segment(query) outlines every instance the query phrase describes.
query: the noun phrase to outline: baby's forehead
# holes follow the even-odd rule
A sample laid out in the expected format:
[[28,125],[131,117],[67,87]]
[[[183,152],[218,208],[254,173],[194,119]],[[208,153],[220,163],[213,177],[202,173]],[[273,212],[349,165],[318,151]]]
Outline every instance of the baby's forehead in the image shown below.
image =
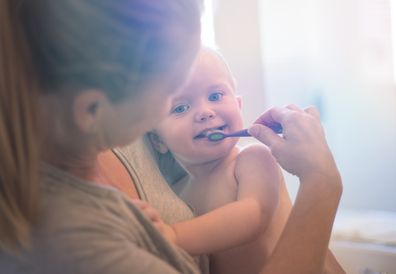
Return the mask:
[[201,49],[199,53],[196,61],[196,65],[198,65],[203,62],[208,61],[215,63],[221,67],[223,69],[229,73],[232,74],[230,69],[227,63],[222,55],[218,52],[212,49],[208,49],[204,48],[206,49]]
[[213,71],[220,76],[224,76],[224,80],[228,82],[235,88],[235,80],[229,66],[222,55],[218,52],[212,49],[203,48],[205,49],[201,49],[194,64],[193,75],[191,76],[203,74],[207,72],[208,67],[210,67],[209,71]]
[[203,93],[207,93],[216,89],[225,91],[228,90],[232,93],[236,93],[236,86],[235,81],[225,60],[219,53],[211,49],[201,49],[196,58],[187,80],[172,96],[175,101],[192,97],[199,96]]

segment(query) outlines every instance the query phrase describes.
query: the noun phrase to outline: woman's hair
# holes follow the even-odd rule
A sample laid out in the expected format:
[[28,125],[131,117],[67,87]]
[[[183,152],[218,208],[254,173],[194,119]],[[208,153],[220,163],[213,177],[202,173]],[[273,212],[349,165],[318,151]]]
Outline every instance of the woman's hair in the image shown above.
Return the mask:
[[37,208],[39,182],[38,167],[40,160],[38,110],[38,105],[35,99],[39,93],[52,94],[70,92],[79,92],[85,89],[97,89],[102,91],[114,102],[143,91],[145,87],[155,76],[169,73],[175,67],[174,62],[185,57],[189,50],[186,45],[191,45],[193,34],[198,34],[200,26],[199,21],[201,0],[163,0],[159,1],[133,0],[1,0],[0,5],[0,195],[0,250],[15,251],[19,248],[28,246],[31,226],[35,219]]

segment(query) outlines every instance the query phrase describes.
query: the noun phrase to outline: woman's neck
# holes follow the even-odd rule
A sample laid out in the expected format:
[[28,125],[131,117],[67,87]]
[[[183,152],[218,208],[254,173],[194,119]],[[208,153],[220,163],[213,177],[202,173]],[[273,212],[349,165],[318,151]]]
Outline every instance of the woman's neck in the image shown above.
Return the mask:
[[97,181],[97,178],[101,176],[99,170],[98,166],[97,161],[90,161],[83,159],[73,159],[73,161],[65,161],[67,160],[53,161],[54,160],[45,161],[52,165],[73,175],[74,176],[79,178],[85,181]]
[[98,159],[99,150],[94,141],[81,133],[74,124],[65,106],[70,104],[69,99],[62,103],[58,96],[47,95],[40,97],[41,109],[42,132],[41,157],[44,161],[81,179],[90,181],[96,178],[98,171]]
[[74,152],[69,149],[58,149],[48,146],[44,148],[45,152],[43,152],[43,160],[48,163],[77,177],[84,180],[89,181],[96,181],[100,173],[98,162],[98,156],[99,152],[93,149],[90,151],[86,150],[83,152],[78,153]]

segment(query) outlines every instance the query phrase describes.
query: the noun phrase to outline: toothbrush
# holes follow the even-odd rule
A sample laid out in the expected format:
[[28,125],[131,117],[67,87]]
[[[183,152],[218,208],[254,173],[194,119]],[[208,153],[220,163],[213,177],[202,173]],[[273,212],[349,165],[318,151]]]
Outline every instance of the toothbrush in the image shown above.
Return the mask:
[[[245,137],[252,136],[248,133],[248,129],[245,129],[232,133],[227,134],[220,131],[211,132],[205,137],[209,138],[207,139],[214,142],[222,140],[228,137]],[[280,134],[281,134],[283,130],[281,125],[279,124],[275,124],[271,125],[268,125],[268,127],[272,129],[275,133]]]

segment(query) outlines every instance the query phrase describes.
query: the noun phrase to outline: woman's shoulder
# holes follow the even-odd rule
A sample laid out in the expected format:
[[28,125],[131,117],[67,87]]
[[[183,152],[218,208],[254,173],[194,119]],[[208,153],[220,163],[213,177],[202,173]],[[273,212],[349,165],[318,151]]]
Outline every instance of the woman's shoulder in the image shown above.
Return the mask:
[[130,226],[137,222],[136,217],[139,212],[127,196],[111,187],[97,184],[93,182],[88,182],[80,179],[68,173],[51,166],[45,165],[42,169],[42,177],[40,198],[41,206],[41,216],[49,217],[41,221],[47,222],[48,227],[65,225],[75,227],[94,224],[104,224],[108,221],[107,227],[114,227],[114,221],[119,220],[118,225],[121,229],[122,225]]
[[[180,272],[185,268],[195,272],[195,267],[190,258],[180,251],[171,246],[127,196],[115,190],[79,180],[71,175],[51,167],[46,167],[42,179],[39,216],[38,223],[33,232],[33,254],[29,254],[33,264],[45,260],[46,267],[55,269],[64,266],[64,272],[60,271],[58,273],[116,273],[126,273],[130,271],[138,273],[145,273],[147,267],[147,273],[160,273],[152,271],[166,269],[165,273],[177,273],[169,270],[179,267]],[[177,265],[170,266],[178,261]],[[158,259],[158,255],[163,259]]]

